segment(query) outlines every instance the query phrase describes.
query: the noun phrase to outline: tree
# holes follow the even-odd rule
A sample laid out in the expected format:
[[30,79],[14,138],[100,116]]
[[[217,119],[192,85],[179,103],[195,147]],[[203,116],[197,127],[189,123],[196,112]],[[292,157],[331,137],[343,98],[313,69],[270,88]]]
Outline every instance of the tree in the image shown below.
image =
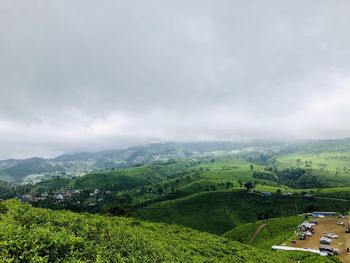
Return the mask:
[[243,187],[243,183],[241,179],[240,180],[239,178],[238,183],[241,189]]
[[112,206],[106,209],[105,213],[115,216],[126,216],[128,214],[128,210],[125,208],[118,205],[112,205]]
[[233,184],[230,182],[226,182],[226,189],[229,189],[233,187]]
[[244,185],[244,186],[247,190],[251,190],[255,187],[253,182],[246,182]]
[[163,188],[159,185],[157,189],[157,193],[159,194],[163,194],[164,192]]
[[302,163],[301,159],[296,159],[296,163],[298,168],[300,168]]
[[250,170],[253,171],[254,167],[252,163],[250,166]]

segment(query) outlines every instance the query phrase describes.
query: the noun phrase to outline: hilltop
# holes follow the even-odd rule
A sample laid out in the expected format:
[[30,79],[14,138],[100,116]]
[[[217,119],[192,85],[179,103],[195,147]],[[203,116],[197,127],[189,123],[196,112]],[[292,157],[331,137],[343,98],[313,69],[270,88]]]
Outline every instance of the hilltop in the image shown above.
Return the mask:
[[[108,169],[125,168],[153,164],[159,164],[177,161],[190,160],[194,160],[198,161],[213,158],[237,158],[252,163],[263,165],[286,167],[296,166],[296,159],[303,161],[315,160],[314,168],[317,170],[321,169],[326,160],[333,160],[333,164],[328,167],[322,172],[331,175],[335,173],[337,169],[349,168],[346,163],[349,153],[350,139],[335,140],[291,142],[263,141],[239,142],[197,142],[179,143],[171,142],[150,144],[146,145],[136,146],[130,148],[97,152],[86,152],[70,154],[64,154],[55,158],[50,159],[38,158],[32,158],[21,160],[16,159],[0,160],[0,179],[16,183],[35,183],[58,176],[70,179],[77,176]],[[324,154],[321,159],[319,157],[320,152]]]

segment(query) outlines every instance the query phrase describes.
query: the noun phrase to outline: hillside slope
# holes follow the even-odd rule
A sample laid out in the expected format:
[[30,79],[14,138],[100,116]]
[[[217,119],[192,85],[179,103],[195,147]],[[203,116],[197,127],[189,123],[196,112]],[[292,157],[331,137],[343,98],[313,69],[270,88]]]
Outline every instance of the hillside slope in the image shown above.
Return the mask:
[[334,200],[322,199],[309,199],[298,197],[288,198],[280,196],[274,195],[270,197],[262,197],[256,194],[250,194],[243,190],[205,192],[170,201],[165,201],[153,204],[136,211],[135,216],[140,218],[158,222],[169,223],[173,223],[216,234],[221,234],[239,225],[265,218],[288,216],[319,209],[326,211],[347,211],[350,207],[350,202],[334,202]]
[[35,208],[10,200],[0,204],[0,242],[1,246],[0,257],[6,262],[152,262],[293,262],[297,261],[304,262],[338,262],[334,259],[322,257],[313,254],[269,252],[261,250],[222,238],[182,227],[151,223],[146,223],[135,219],[119,218],[112,218],[83,214],[85,215],[64,211],[54,211]]
[[272,245],[278,245],[288,239],[297,227],[299,225],[304,221],[304,218],[300,216],[293,216],[291,217],[284,217],[258,221],[257,222],[241,225],[225,233],[223,236],[231,240],[238,241],[242,243],[252,245],[259,248],[270,249]]

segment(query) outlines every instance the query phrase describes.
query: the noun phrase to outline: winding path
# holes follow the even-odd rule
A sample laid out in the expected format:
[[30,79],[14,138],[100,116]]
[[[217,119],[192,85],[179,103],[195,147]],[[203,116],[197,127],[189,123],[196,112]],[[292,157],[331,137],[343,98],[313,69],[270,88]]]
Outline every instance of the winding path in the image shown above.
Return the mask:
[[257,228],[252,237],[250,242],[252,245],[255,240],[257,236],[261,231],[261,230],[267,226],[267,224],[265,223],[261,225]]

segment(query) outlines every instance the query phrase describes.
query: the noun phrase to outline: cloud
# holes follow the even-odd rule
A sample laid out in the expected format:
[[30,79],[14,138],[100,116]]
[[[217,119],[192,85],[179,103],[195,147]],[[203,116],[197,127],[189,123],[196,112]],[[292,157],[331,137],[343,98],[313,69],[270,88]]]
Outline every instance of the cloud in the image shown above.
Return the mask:
[[349,2],[309,1],[294,1],[286,4],[279,1],[171,1],[117,1],[67,0],[43,2],[38,0],[23,1],[5,0],[0,3],[0,88],[1,95],[0,112],[0,158],[35,155],[51,156],[62,152],[122,147],[147,142],[171,140],[285,138],[332,138],[348,136],[350,129],[345,120],[350,110],[346,103],[350,59]]

